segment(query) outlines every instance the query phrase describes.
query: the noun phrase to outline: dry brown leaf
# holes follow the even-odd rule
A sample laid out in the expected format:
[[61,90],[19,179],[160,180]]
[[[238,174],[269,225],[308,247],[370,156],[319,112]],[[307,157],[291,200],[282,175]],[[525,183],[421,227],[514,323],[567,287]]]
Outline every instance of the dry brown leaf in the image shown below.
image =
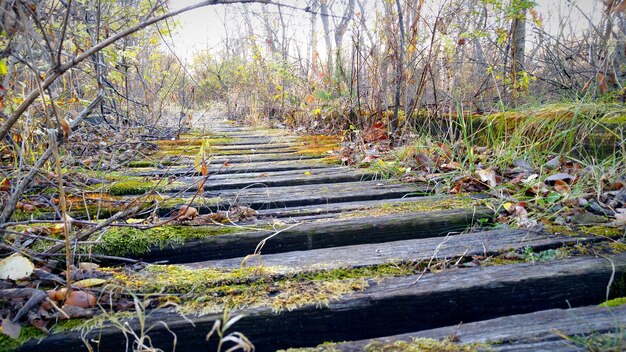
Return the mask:
[[571,193],[571,189],[568,183],[562,180],[556,180],[554,185],[555,191],[561,194],[562,195],[570,194]]
[[69,123],[65,119],[61,117],[59,121],[60,125],[61,128],[63,132],[63,136],[66,141],[68,139],[71,132],[71,129]]
[[183,205],[179,210],[178,215],[178,219],[181,220],[191,220],[197,217],[198,217],[199,213],[197,209],[193,207],[185,205]]

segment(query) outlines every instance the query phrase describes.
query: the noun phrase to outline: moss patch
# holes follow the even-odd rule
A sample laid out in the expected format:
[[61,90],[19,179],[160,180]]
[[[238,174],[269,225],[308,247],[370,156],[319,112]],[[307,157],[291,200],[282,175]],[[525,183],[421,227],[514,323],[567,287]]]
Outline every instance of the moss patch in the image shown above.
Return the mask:
[[375,207],[348,213],[344,213],[339,216],[340,219],[354,218],[370,216],[381,216],[404,213],[415,212],[421,212],[436,211],[452,209],[471,209],[483,205],[484,201],[465,197],[450,197],[439,199],[425,199],[412,202],[384,203]]
[[29,326],[25,327],[22,327],[20,336],[16,339],[12,339],[6,335],[0,333],[0,352],[6,352],[15,350],[25,343],[30,340],[37,339],[41,339],[47,336],[46,334],[39,330]]
[[626,297],[619,297],[621,298],[617,298],[610,300],[606,301],[603,303],[598,306],[605,307],[614,307],[621,306],[625,304],[626,304]]
[[580,236],[577,232],[570,228],[566,226],[562,225],[558,225],[551,223],[546,223],[548,224],[544,224],[544,227],[545,231],[553,235],[577,236]]
[[582,226],[579,228],[582,232],[586,234],[605,237],[614,238],[618,238],[623,237],[625,233],[624,230],[619,228],[601,225],[596,225],[594,226]]
[[421,271],[420,265],[408,264],[389,264],[360,268],[353,268],[289,274],[279,274],[286,269],[277,267],[245,267],[237,269],[190,269],[183,266],[150,266],[140,273],[130,274],[123,272],[116,272],[114,278],[120,286],[126,287],[133,291],[147,294],[157,292],[164,294],[178,295],[181,301],[179,311],[184,314],[205,314],[221,312],[224,308],[237,309],[259,307],[270,307],[276,311],[289,310],[308,305],[322,306],[344,295],[367,288],[369,279],[381,279],[386,277],[411,275]]
[[119,196],[123,195],[140,194],[145,193],[153,189],[157,185],[158,181],[149,180],[145,180],[144,178],[133,177],[129,177],[118,180],[108,187],[108,191],[111,195],[115,195]]
[[94,251],[98,253],[121,256],[128,255],[140,255],[148,252],[153,247],[161,247],[181,245],[187,241],[193,239],[198,239],[240,231],[235,227],[213,227],[207,226],[203,227],[181,226],[163,226],[144,230],[140,230],[135,228],[125,227],[110,228],[101,239],[101,243],[95,246]]
[[177,162],[165,160],[161,161],[155,160],[135,160],[137,161],[132,161],[127,164],[127,167],[132,168],[145,168],[163,166],[167,167],[168,166],[175,166],[180,164]]
[[487,347],[483,344],[458,344],[453,342],[448,339],[440,340],[428,338],[414,338],[410,341],[396,341],[387,343],[377,342],[372,342],[365,347],[365,351],[370,352],[442,352],[472,352],[477,351],[481,348]]

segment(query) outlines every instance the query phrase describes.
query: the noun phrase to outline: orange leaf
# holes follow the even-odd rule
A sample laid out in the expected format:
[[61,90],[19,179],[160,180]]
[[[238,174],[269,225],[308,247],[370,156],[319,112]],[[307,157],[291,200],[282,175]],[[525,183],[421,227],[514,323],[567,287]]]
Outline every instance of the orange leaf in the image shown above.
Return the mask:
[[69,124],[64,118],[60,118],[60,126],[63,132],[63,135],[66,140],[68,139],[71,132],[71,129]]
[[207,163],[203,161],[201,167],[201,175],[204,177],[208,175],[208,168],[206,164]]
[[571,189],[568,183],[560,179],[555,181],[555,186],[554,184],[555,191],[561,194],[567,194],[571,193]]
[[599,92],[603,94],[609,91],[608,83],[606,77],[604,73],[599,72],[597,75],[598,85]]

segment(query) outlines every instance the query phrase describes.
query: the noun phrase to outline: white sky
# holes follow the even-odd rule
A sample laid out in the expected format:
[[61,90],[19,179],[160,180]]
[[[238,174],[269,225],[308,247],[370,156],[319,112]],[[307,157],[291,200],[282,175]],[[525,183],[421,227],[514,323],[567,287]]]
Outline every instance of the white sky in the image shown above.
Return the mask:
[[[174,36],[171,45],[176,54],[184,60],[190,62],[195,52],[214,48],[221,43],[225,36],[225,31],[223,23],[224,19],[234,28],[239,21],[238,10],[233,7],[241,5],[215,5],[201,8],[179,15],[177,19],[181,26],[177,29],[178,34]],[[569,13],[568,4],[572,3],[578,6],[586,16],[597,19],[601,14],[602,0],[537,0],[537,11],[543,16],[545,29],[549,32],[558,28],[556,18],[558,14]],[[291,16],[284,16],[290,20],[290,31],[294,31],[295,39],[305,38],[309,31],[308,13],[286,9],[285,13],[295,13]],[[575,9],[572,16],[566,21],[571,30],[576,31],[588,27],[588,20]],[[195,3],[199,0],[169,0],[170,9],[178,9]],[[299,7],[306,7],[307,0],[282,0],[281,3],[293,5]],[[259,11],[260,5],[250,5],[250,11]],[[369,0],[369,5],[383,0]],[[276,8],[271,6],[268,11],[275,12]],[[246,32],[244,28],[240,28],[242,34]],[[318,26],[322,25],[318,17]],[[434,1],[425,0],[427,4]],[[261,33],[263,28],[258,28]]]

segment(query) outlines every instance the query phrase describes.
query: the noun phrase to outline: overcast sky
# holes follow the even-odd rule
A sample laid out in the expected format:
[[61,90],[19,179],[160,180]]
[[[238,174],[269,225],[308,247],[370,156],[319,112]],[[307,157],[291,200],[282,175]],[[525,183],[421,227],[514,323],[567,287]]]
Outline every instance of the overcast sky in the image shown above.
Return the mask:
[[[191,11],[178,16],[177,19],[181,25],[171,43],[176,54],[185,60],[190,61],[194,53],[200,50],[216,48],[225,38],[224,19],[232,24],[240,20],[237,9],[232,5],[226,6],[221,5],[217,6],[209,6]],[[564,14],[568,13],[572,3],[579,7],[586,16],[581,15],[579,10],[574,10],[567,22],[574,30],[586,28],[588,23],[584,16],[599,18],[601,9],[601,0],[537,0],[537,10],[544,18],[545,29],[550,32],[558,29],[557,17],[559,13]],[[285,8],[286,17],[290,23],[290,30],[297,40],[299,36],[304,41],[309,30],[308,14],[302,11],[293,11]],[[176,9],[181,8],[197,2],[199,0],[170,0],[170,9]],[[282,0],[283,3],[305,8],[307,0]],[[259,5],[251,5],[250,10],[259,12]],[[373,6],[381,0],[369,0],[368,5]],[[431,5],[440,1],[426,0],[426,6]],[[235,26],[230,26],[237,30],[246,30]],[[270,7],[270,12],[276,11],[274,7]],[[317,25],[321,26],[320,20]]]

